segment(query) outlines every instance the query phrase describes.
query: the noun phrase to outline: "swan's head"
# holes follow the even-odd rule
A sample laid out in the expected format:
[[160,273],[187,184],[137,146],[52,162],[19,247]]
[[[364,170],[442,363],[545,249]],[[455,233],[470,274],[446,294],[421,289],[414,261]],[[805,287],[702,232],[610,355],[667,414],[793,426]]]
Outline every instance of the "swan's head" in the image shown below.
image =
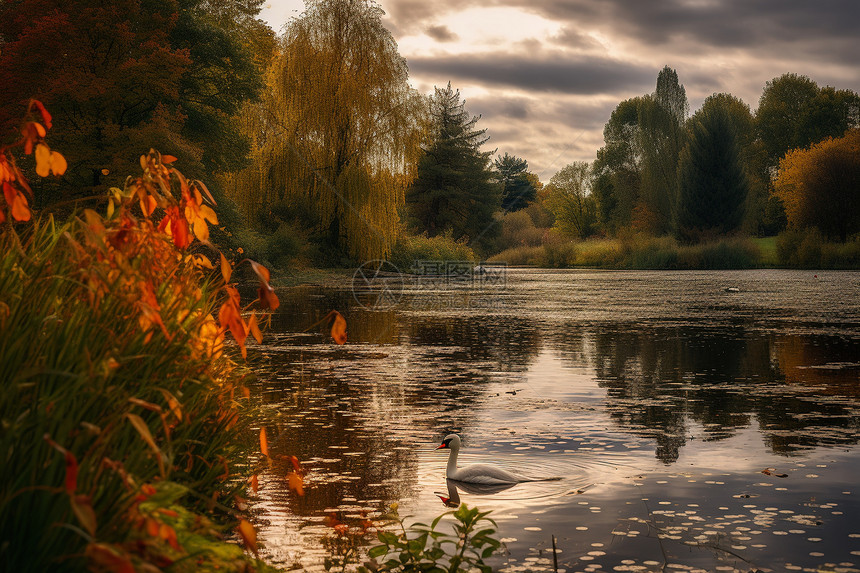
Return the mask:
[[446,449],[459,450],[461,443],[460,437],[455,434],[451,434],[446,436],[440,445],[435,449]]

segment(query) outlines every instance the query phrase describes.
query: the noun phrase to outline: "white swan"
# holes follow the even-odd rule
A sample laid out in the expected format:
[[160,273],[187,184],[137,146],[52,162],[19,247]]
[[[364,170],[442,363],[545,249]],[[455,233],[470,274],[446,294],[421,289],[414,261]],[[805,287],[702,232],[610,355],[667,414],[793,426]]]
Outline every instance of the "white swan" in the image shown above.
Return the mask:
[[446,437],[436,449],[450,449],[446,475],[448,479],[466,483],[492,485],[513,484],[529,481],[535,481],[528,478],[521,477],[495,466],[483,464],[470,465],[463,468],[457,468],[457,458],[461,443],[460,437],[454,433]]

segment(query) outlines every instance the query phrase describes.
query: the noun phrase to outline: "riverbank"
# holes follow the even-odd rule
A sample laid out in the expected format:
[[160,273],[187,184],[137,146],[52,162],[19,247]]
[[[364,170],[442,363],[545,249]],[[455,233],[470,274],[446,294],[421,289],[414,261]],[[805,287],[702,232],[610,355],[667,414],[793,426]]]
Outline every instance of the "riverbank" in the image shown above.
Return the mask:
[[544,268],[597,268],[643,270],[708,270],[766,268],[827,269],[860,269],[860,238],[844,243],[827,242],[817,233],[788,232],[776,237],[754,238],[729,238],[693,245],[683,245],[671,237],[635,236],[617,239],[591,239],[580,241],[563,241],[556,238],[541,245],[511,248],[489,258],[490,262],[506,263],[510,265]]

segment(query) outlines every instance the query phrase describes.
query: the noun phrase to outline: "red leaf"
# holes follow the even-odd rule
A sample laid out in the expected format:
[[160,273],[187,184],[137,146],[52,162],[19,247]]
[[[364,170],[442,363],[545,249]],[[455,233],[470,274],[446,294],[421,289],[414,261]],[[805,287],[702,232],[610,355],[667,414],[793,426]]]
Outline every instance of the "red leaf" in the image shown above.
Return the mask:
[[279,300],[273,288],[267,283],[262,283],[258,290],[258,298],[261,308],[275,310],[279,307]]
[[78,464],[76,457],[70,452],[51,439],[49,435],[45,433],[44,438],[47,443],[56,450],[64,455],[66,466],[65,486],[66,492],[70,495],[74,495],[77,488]]
[[52,118],[51,114],[47,111],[45,107],[40,101],[34,99],[30,101],[32,106],[33,104],[39,111],[47,129],[51,129],[52,125]]

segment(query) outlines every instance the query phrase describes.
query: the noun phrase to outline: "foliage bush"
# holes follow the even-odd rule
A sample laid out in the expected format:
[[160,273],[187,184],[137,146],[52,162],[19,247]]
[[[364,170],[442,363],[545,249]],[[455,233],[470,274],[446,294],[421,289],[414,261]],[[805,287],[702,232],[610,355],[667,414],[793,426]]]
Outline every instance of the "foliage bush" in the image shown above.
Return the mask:
[[430,237],[425,234],[411,235],[405,232],[401,232],[391,253],[389,260],[403,272],[407,272],[413,267],[415,260],[450,261],[477,261],[474,251],[465,242],[455,241],[452,237],[451,233]]
[[[203,182],[188,180],[169,165],[176,159],[153,151],[139,158],[143,175],[128,178],[124,189],[111,189],[106,218],[89,209],[59,225],[51,216],[34,217],[23,194],[31,189],[16,166],[15,147],[36,155],[38,175],[60,174],[66,167],[64,158],[43,141],[52,119],[40,102],[31,102],[20,141],[0,148],[0,173],[4,190],[0,211],[0,373],[4,386],[0,399],[0,452],[0,563],[11,570],[176,570],[246,570],[249,563],[240,547],[221,543],[212,517],[237,516],[231,507],[243,489],[249,453],[240,435],[252,420],[247,414],[246,373],[229,357],[224,345],[228,329],[244,355],[247,334],[261,337],[255,315],[248,322],[240,313],[240,295],[229,282],[233,266],[220,254],[220,275],[201,251],[217,218],[202,197],[210,195]],[[278,300],[268,283],[268,270],[252,262],[251,266],[261,279],[261,308],[277,308]],[[253,527],[240,519],[240,532],[255,551]]]
[[512,248],[524,246],[540,246],[545,229],[537,228],[530,214],[524,210],[506,213],[501,219],[501,231],[499,236],[496,241],[496,246],[497,250],[501,251]]
[[855,269],[860,268],[860,235],[856,235],[843,243],[826,241],[821,232],[817,228],[795,229],[790,228],[777,236],[777,257],[780,265],[793,268],[824,269]]

